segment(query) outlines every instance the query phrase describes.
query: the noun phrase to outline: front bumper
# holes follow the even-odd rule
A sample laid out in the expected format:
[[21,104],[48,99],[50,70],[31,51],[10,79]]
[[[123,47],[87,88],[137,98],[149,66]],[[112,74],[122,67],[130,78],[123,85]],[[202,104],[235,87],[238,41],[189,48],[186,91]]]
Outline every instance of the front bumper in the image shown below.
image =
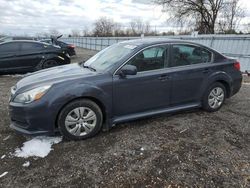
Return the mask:
[[55,135],[53,134],[49,131],[30,131],[23,128],[18,123],[14,121],[11,121],[10,128],[14,130],[18,133],[20,133],[26,135],[34,136],[45,135]]
[[55,124],[55,118],[53,118],[53,112],[49,111],[49,110],[46,105],[46,104],[47,103],[43,104],[36,101],[30,104],[19,104],[11,102],[9,106],[9,111],[11,122],[10,127],[19,133],[27,135],[53,135],[56,133]]

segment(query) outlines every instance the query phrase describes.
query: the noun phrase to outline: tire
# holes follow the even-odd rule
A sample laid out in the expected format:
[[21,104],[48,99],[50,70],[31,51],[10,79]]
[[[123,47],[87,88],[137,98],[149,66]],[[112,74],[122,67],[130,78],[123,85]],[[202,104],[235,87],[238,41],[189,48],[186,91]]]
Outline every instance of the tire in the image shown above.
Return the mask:
[[58,66],[58,62],[54,60],[49,60],[45,61],[42,65],[42,69],[50,68],[53,67]]
[[102,112],[100,108],[97,104],[90,100],[86,99],[82,99],[80,100],[76,100],[68,104],[63,108],[59,114],[57,122],[60,131],[63,136],[68,140],[81,140],[92,137],[93,136],[97,134],[100,130],[102,126],[103,120],[103,116]]
[[226,96],[226,90],[224,85],[218,82],[214,82],[216,83],[211,84],[206,91],[203,97],[202,104],[202,106],[205,111],[212,112],[218,111],[222,106],[225,100]]

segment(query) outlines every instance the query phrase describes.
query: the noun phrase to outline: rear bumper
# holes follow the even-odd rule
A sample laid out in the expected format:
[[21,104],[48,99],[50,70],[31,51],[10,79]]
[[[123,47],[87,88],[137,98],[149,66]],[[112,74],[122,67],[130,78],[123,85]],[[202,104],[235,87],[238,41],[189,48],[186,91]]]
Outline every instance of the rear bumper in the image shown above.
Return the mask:
[[242,76],[241,78],[234,80],[231,91],[229,98],[230,97],[234,95],[239,92],[240,89],[242,85]]

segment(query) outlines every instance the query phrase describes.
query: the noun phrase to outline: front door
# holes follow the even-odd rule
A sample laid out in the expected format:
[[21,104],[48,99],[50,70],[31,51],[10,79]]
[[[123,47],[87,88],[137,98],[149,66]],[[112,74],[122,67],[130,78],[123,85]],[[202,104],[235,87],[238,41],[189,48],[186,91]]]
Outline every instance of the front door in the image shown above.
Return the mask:
[[45,49],[44,45],[39,43],[31,42],[23,42],[21,46],[21,49],[19,54],[18,55],[19,59],[18,64],[19,69],[24,71],[27,70],[31,70],[35,67],[44,59],[43,56],[43,52]]
[[136,75],[129,75],[123,78],[118,75],[113,75],[113,113],[116,117],[126,115],[148,111],[167,107],[169,105],[170,93],[170,81],[167,73],[165,68],[168,60],[168,46],[164,46],[160,45],[162,46],[157,46],[148,48],[138,53],[130,60],[126,63],[128,64],[136,66],[138,71]]

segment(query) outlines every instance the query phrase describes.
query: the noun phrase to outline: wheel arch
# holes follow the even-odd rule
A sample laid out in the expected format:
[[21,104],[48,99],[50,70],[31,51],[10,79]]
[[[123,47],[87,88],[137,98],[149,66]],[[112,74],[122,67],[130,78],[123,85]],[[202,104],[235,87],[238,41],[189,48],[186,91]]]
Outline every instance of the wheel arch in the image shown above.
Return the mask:
[[224,88],[225,86],[226,92],[226,98],[229,98],[231,93],[232,87],[232,78],[228,76],[229,75],[224,72],[217,72],[209,76],[206,82],[206,84],[204,84],[204,86],[202,90],[202,94],[203,96],[209,86],[214,83],[218,82],[222,84],[223,84]]
[[59,115],[61,113],[62,109],[70,103],[74,101],[81,100],[85,99],[90,100],[97,104],[98,106],[99,107],[100,107],[103,117],[103,123],[105,123],[107,119],[106,108],[105,106],[98,98],[90,96],[84,96],[80,97],[77,97],[68,101],[63,105],[61,107],[57,113],[54,125],[55,128],[58,128],[58,122],[57,124]]
[[225,87],[226,91],[226,98],[229,98],[230,96],[231,90],[230,85],[227,81],[223,80],[216,80],[218,81],[215,81],[220,83]]

